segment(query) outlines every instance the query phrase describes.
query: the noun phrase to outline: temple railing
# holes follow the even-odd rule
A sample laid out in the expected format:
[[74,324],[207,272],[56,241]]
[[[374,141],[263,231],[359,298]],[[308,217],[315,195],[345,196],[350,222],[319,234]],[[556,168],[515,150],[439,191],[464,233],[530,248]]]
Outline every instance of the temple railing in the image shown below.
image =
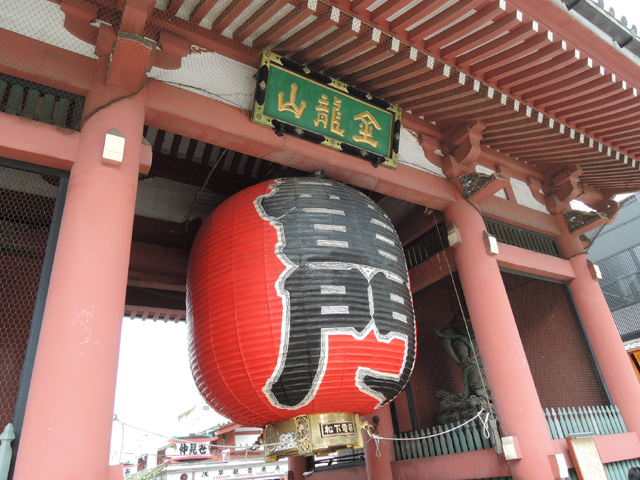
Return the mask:
[[12,450],[11,443],[15,438],[15,434],[13,426],[10,422],[0,435],[0,480],[7,480],[12,456]]
[[[613,405],[601,406],[571,408],[545,409],[545,416],[552,439],[563,439],[570,435],[579,434],[589,434],[596,436],[626,433],[627,429],[619,409]],[[629,468],[640,465],[639,459],[631,459],[603,464],[609,480],[627,480]],[[574,469],[569,469],[571,480],[579,480]]]
[[[640,462],[636,459],[631,460],[626,460],[604,464],[605,471],[609,480],[628,480],[628,472],[631,467],[636,467],[640,466]],[[580,480],[574,469],[569,470],[571,480]]]
[[396,459],[401,460],[430,457],[493,448],[493,442],[483,434],[484,427],[480,419],[477,419],[457,429],[454,424],[437,426],[432,428],[421,429],[420,431],[405,432],[397,435],[394,444]]
[[[482,421],[479,418],[457,429],[455,425],[444,425],[398,434],[394,443],[396,460],[410,460],[494,448],[494,441],[492,437],[486,438]],[[616,406],[594,406],[589,407],[546,409],[544,413],[552,439],[561,440],[570,435],[579,434],[590,434],[596,436],[622,434],[627,432],[621,413]],[[627,473],[631,467],[640,466],[638,459],[630,459],[603,464],[609,480],[627,480]],[[579,480],[572,467],[569,471],[571,480]],[[494,477],[503,480],[511,477]]]
[[573,434],[592,434],[595,436],[613,434],[626,433],[627,430],[619,410],[616,406],[596,406],[594,407],[562,408],[556,409],[545,409],[545,416],[552,439],[561,439]]

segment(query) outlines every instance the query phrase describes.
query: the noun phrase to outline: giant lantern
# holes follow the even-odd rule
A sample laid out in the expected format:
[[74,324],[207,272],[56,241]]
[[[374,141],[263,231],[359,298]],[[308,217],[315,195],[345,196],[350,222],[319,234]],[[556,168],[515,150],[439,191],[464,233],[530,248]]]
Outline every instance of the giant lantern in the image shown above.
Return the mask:
[[359,417],[393,400],[407,383],[414,364],[416,344],[414,314],[403,249],[390,219],[371,199],[352,188],[332,180],[314,177],[306,178],[286,178],[265,182],[242,191],[225,201],[204,221],[193,246],[188,269],[187,300],[191,367],[197,386],[208,403],[221,414],[242,425],[266,427],[264,437],[267,458],[324,452],[362,444]]

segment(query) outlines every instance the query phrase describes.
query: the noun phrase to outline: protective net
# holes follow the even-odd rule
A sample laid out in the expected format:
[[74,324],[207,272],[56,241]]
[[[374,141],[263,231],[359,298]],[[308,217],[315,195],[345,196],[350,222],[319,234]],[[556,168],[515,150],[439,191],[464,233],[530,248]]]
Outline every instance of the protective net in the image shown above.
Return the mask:
[[[396,426],[398,432],[416,431],[428,435],[458,427],[471,419],[471,424],[466,427],[476,429],[478,434],[485,427],[478,415],[482,410],[487,414],[492,413],[491,396],[486,379],[459,281],[453,264],[448,266],[443,279],[414,294],[414,305],[416,316],[419,350],[410,384],[395,402]],[[482,448],[489,448],[490,439],[477,437],[479,441],[487,443]],[[439,261],[447,263],[442,252]],[[433,249],[431,256],[437,255],[439,249]],[[438,241],[441,249],[444,244]]]
[[566,285],[504,272],[502,275],[539,398],[543,408],[579,407],[607,405],[609,401]]
[[53,175],[44,175],[10,167],[0,164],[0,318],[4,319],[0,324],[0,425],[4,426],[13,421],[21,378],[40,280],[60,179]]

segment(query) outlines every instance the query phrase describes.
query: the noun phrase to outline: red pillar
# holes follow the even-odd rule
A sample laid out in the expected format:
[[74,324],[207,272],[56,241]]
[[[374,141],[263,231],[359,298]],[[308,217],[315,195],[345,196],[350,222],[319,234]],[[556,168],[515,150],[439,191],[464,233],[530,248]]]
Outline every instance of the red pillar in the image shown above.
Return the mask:
[[597,280],[592,277],[586,253],[578,236],[570,234],[563,215],[556,215],[556,222],[561,232],[557,240],[561,253],[570,261],[576,277],[568,284],[585,330],[612,400],[620,410],[628,430],[640,434],[640,386],[634,373],[607,303]]
[[541,406],[496,259],[487,253],[483,236],[485,229],[484,221],[476,209],[463,199],[459,199],[444,211],[446,223],[456,222],[463,243],[454,249],[454,255],[468,310],[492,396],[493,402],[504,436],[515,436],[520,447],[522,458],[508,462],[514,479],[528,479],[545,480],[554,478],[548,458],[553,453],[553,447]]
[[[119,347],[126,286],[144,117],[143,92],[135,97],[117,102],[95,113],[82,128],[76,160],[71,170],[67,195],[44,314],[15,470],[15,479],[66,478],[105,480],[109,474],[108,464]],[[102,162],[105,134],[115,128],[125,137],[124,159],[121,165],[107,165]]]
[[307,464],[306,457],[302,456],[296,456],[292,457],[288,457],[288,467],[289,475],[288,480],[301,480],[305,477],[303,475],[307,470]]
[[[380,440],[379,445],[364,432],[363,439],[365,442],[365,460],[367,476],[367,480],[392,480],[393,476],[391,466],[391,462],[395,461],[395,455],[392,441],[388,440]],[[374,421],[373,418],[378,416],[378,436],[386,438],[393,438],[394,434],[392,420],[389,406],[387,405],[372,413],[363,417],[363,420],[373,425]]]

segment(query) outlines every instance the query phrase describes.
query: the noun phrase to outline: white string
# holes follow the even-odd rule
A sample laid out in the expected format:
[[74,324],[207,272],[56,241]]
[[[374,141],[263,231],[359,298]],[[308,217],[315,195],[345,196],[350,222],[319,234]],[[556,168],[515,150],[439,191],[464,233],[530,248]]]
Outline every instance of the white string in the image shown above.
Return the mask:
[[487,439],[490,439],[490,432],[488,418],[490,416],[490,412],[487,412],[483,420],[482,416],[480,419],[483,425],[483,429],[482,429],[484,437]]
[[[459,429],[478,418],[479,418],[484,410],[483,407],[475,416],[461,424],[453,428],[434,434],[425,436],[409,438],[394,438],[382,437],[376,434],[368,432],[370,436],[376,440],[403,441],[412,441],[425,439],[432,438],[446,434]],[[488,432],[488,430],[484,420],[483,423]],[[488,418],[489,414],[488,412],[485,417]]]

